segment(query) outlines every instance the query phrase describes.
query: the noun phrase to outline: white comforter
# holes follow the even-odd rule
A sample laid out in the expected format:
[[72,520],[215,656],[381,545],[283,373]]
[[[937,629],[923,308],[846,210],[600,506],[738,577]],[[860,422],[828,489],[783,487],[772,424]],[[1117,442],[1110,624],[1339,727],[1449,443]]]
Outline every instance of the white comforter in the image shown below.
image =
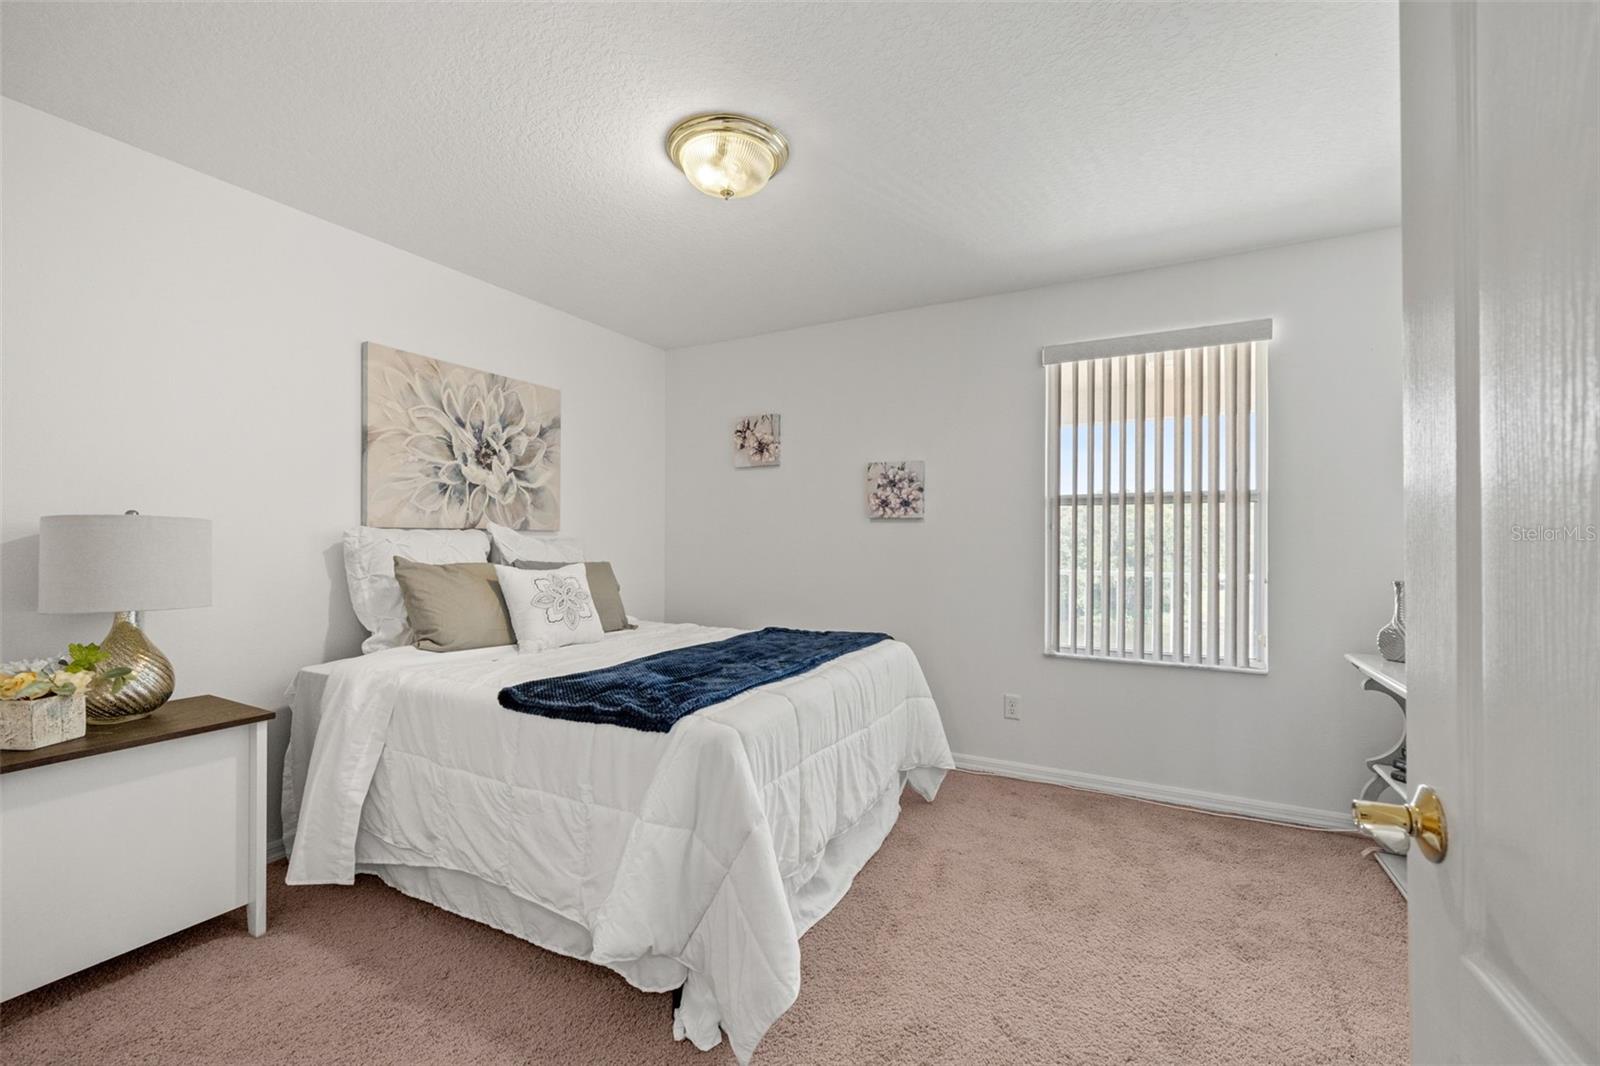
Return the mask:
[[890,828],[906,781],[930,801],[953,762],[934,702],[914,653],[900,642],[883,642],[691,715],[665,735],[526,715],[499,707],[496,693],[507,684],[609,666],[663,650],[727,638],[739,631],[689,625],[646,624],[595,643],[526,656],[509,647],[438,655],[404,647],[318,668],[317,685],[298,682],[284,807],[286,824],[295,827],[288,883],[351,883],[361,861],[468,874],[555,914],[572,935],[529,936],[547,946],[610,966],[641,988],[658,991],[684,983],[675,1029],[704,1049],[717,1044],[724,1029],[740,1062],[746,1062],[764,1033],[798,996],[800,935],[835,903]]

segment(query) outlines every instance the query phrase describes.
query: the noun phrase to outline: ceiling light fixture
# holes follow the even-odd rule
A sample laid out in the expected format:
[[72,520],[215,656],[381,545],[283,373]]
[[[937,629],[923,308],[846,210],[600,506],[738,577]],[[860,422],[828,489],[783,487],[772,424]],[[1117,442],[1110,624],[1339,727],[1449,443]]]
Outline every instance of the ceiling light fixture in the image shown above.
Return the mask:
[[787,162],[789,151],[788,143],[784,136],[768,124],[747,116],[731,114],[701,114],[684,120],[671,131],[667,140],[667,154],[693,186],[705,194],[725,200],[747,197],[759,191]]

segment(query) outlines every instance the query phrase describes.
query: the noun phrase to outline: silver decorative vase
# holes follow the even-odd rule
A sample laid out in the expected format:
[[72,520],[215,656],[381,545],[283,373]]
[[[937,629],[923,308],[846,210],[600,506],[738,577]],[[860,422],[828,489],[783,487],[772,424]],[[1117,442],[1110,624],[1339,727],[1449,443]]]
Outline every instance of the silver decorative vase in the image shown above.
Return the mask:
[[1385,660],[1398,663],[1405,663],[1405,612],[1404,581],[1394,581],[1394,606],[1392,620],[1377,633],[1377,646],[1380,653]]
[[87,702],[87,723],[96,726],[120,724],[145,718],[168,701],[174,690],[174,676],[171,662],[148,638],[139,626],[139,612],[117,612],[111,629],[100,645],[106,657],[101,666],[108,668],[123,666],[132,671],[123,687],[114,694],[106,688],[98,688],[89,694]]

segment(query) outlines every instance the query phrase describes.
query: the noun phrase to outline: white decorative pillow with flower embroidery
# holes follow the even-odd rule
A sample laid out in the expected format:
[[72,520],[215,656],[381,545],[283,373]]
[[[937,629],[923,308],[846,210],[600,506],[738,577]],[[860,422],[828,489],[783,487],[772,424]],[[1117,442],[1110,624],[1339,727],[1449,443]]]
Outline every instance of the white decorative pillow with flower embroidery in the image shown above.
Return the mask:
[[552,570],[526,570],[500,564],[495,567],[520,650],[527,652],[545,651],[569,645],[600,641],[606,635],[588,584],[585,563],[575,563]]

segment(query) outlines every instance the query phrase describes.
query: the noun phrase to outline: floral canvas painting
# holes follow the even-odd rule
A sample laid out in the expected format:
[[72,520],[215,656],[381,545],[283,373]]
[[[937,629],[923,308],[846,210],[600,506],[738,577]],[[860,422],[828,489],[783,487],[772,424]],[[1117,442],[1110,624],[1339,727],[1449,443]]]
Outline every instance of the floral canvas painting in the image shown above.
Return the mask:
[[921,519],[925,513],[925,462],[909,461],[874,462],[867,464],[866,483],[866,497],[868,516],[874,519]]
[[758,467],[779,465],[781,454],[781,435],[780,416],[776,414],[760,414],[737,419],[733,431],[734,467]]
[[364,344],[363,523],[379,527],[461,529],[482,527],[491,521],[520,530],[557,530],[560,518],[560,394],[557,390],[370,343]]

